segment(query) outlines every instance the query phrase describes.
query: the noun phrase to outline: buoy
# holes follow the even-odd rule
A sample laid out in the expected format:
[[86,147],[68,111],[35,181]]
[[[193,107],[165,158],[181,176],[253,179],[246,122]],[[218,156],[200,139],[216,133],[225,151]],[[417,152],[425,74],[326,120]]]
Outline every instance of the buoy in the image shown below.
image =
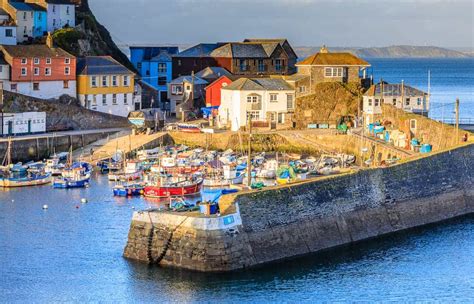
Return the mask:
[[134,205],[133,207],[132,205],[132,209],[135,209]]
[[76,209],[79,209],[79,205],[76,205]]
[[81,200],[81,204],[82,203],[84,204],[88,202],[86,198],[82,198]]
[[16,200],[12,199],[12,203],[13,202]]
[[44,204],[42,208],[44,210],[48,209],[48,205],[46,204]]

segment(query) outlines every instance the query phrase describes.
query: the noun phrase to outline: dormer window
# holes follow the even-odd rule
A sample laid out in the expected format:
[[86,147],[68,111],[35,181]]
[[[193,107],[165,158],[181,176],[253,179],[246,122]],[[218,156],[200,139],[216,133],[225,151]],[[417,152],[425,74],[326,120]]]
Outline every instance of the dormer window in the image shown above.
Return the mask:
[[21,64],[27,64],[27,58],[21,58]]
[[38,58],[34,58],[34,63],[35,65],[40,63],[40,59]]

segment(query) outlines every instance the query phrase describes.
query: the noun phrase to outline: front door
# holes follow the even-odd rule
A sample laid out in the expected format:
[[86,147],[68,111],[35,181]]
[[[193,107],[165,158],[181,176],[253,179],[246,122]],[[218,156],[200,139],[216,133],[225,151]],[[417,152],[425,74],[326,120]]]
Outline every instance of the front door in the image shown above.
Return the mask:
[[28,132],[29,134],[32,133],[32,121],[30,120],[28,120]]
[[8,124],[8,135],[13,135],[13,121],[9,121]]

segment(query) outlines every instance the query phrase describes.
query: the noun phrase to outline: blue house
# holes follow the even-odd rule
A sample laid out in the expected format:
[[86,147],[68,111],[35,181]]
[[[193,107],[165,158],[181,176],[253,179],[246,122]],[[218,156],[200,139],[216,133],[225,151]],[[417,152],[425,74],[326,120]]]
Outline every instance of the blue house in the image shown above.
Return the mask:
[[22,42],[26,41],[30,39],[44,36],[47,32],[47,14],[46,9],[37,4],[12,1],[8,2],[4,2],[4,9],[12,16],[16,23],[17,27],[17,38],[18,42]]
[[168,85],[172,79],[172,56],[179,53],[179,48],[174,46],[159,46],[154,47],[144,46],[132,46],[130,49],[130,60],[139,73],[143,81],[158,91],[158,99],[161,108],[165,108],[164,103],[168,102],[167,92],[168,90]]

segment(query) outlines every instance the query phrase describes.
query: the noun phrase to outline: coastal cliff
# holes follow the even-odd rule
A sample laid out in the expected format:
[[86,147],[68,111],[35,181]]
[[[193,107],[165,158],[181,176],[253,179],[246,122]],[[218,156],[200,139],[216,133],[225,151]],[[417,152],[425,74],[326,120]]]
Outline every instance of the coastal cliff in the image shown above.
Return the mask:
[[474,145],[471,144],[386,168],[362,170],[358,172],[259,191],[251,191],[224,197],[219,204],[222,214],[218,217],[188,216],[182,213],[173,213],[146,211],[134,213],[124,253],[125,257],[153,264],[209,272],[232,271],[340,246],[402,230],[437,222],[464,215],[474,213]]

